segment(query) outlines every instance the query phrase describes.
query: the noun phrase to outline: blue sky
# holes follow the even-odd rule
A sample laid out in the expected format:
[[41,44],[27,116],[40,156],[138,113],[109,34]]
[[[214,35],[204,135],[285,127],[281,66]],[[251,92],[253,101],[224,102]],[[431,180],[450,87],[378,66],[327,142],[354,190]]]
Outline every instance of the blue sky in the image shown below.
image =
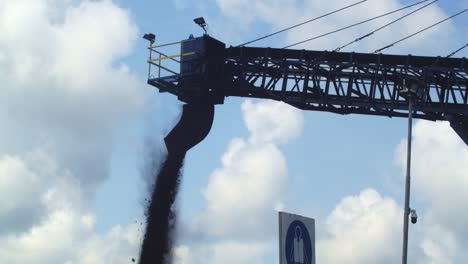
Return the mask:
[[[163,137],[178,118],[181,103],[172,95],[159,93],[156,88],[146,85],[147,63],[147,42],[140,37],[145,33],[155,33],[159,44],[186,39],[190,34],[201,35],[203,31],[191,20],[203,15],[209,24],[209,34],[229,45],[234,45],[344,6],[353,1],[221,0],[190,1],[186,0],[160,1],[38,1],[36,6],[24,0],[22,9],[9,0],[0,1],[0,14],[10,19],[0,19],[0,50],[0,69],[12,69],[0,74],[0,80],[12,87],[0,101],[0,118],[5,135],[16,139],[0,141],[0,178],[0,189],[40,195],[37,204],[12,196],[13,207],[0,204],[0,224],[10,225],[6,215],[19,215],[26,208],[47,208],[33,216],[16,232],[5,232],[0,227],[0,248],[30,250],[50,263],[96,263],[112,254],[116,263],[126,263],[130,256],[137,256],[144,206],[148,188],[143,171],[149,147],[164,155]],[[407,124],[406,119],[296,111],[287,106],[268,101],[227,98],[225,104],[216,107],[215,120],[209,136],[187,154],[179,197],[179,231],[176,254],[177,263],[211,263],[228,259],[234,263],[277,263],[276,209],[280,209],[316,218],[318,259],[325,263],[390,263],[399,260],[400,252],[404,172],[402,163]],[[415,122],[415,178],[411,203],[422,219],[416,226],[410,226],[410,257],[417,263],[459,263],[466,256],[468,225],[446,219],[467,208],[460,200],[468,197],[467,149],[445,123]],[[397,0],[369,1],[363,5],[255,44],[262,47],[279,47],[415,2]],[[386,51],[393,54],[446,55],[465,43],[468,30],[465,14],[438,28]],[[468,1],[440,1],[408,20],[352,47],[348,51],[369,52],[467,7]],[[71,232],[72,244],[93,248],[75,255],[65,245],[57,249],[38,249],[20,239],[35,238],[33,230],[46,230],[49,222],[62,233]],[[385,19],[299,47],[319,50],[330,49],[368,32],[389,20]],[[249,123],[263,119],[271,122],[280,132],[264,142],[253,138],[266,131]],[[45,91],[43,97],[34,84],[24,80],[29,68],[34,68],[44,62],[44,80],[40,79],[37,86]],[[0,262],[13,259],[13,263],[40,263],[0,250]],[[44,32],[43,40],[13,49],[15,43],[31,42],[29,32]],[[57,70],[49,57],[66,58],[71,74],[65,69]],[[52,221],[59,212],[66,212],[82,220],[59,221]],[[27,10],[32,22],[28,23],[14,15],[19,10]],[[22,190],[15,178],[30,181],[31,190]],[[7,31],[11,20],[19,26],[18,33]],[[249,197],[262,201],[242,204],[231,201],[249,201]],[[221,160],[230,153],[235,157],[230,163]],[[60,36],[73,36],[65,49],[60,44],[70,38]],[[18,140],[17,131],[24,131],[24,140]],[[449,179],[451,174],[454,181],[439,183],[442,177]],[[25,54],[34,59],[17,62]],[[65,201],[63,205],[56,205],[48,200]],[[332,255],[343,248],[342,258]],[[259,184],[258,190],[249,185],[248,181]],[[466,48],[456,56],[467,57]],[[231,186],[238,196],[228,193]],[[243,157],[251,159],[254,169]],[[280,123],[278,117],[284,115],[285,121]],[[63,33],[55,35],[54,27]],[[47,170],[36,164],[46,164]],[[460,219],[468,219],[464,212]],[[348,251],[351,242],[356,244]]]
[[[406,119],[360,116],[339,116],[334,114],[309,112],[304,113],[305,123],[302,135],[289,144],[281,147],[288,161],[289,178],[284,210],[307,213],[321,222],[344,196],[358,193],[365,188],[374,188],[383,195],[393,197],[399,204],[403,204],[402,170],[394,165],[395,148],[406,134]],[[220,166],[220,157],[233,137],[247,135],[239,109],[243,99],[227,98],[225,105],[217,106],[215,122],[209,137],[192,151],[187,157],[179,200],[181,220],[188,221],[203,209],[204,203],[201,193],[213,169]],[[191,21],[194,17],[205,16],[212,30],[210,34],[224,42],[223,36],[218,36],[215,32],[223,30],[224,23],[211,25],[211,21],[227,21],[234,23],[224,16],[214,2],[209,3],[193,4],[187,2],[178,8],[171,2],[143,5],[121,4],[130,9],[137,22],[142,33],[155,32],[159,43],[183,39],[189,34],[200,35],[202,31]],[[106,213],[99,217],[103,231],[123,219],[127,221],[139,213],[140,208],[135,207],[135,198],[141,188],[132,177],[127,177],[128,173],[138,174],[137,168],[133,167],[137,161],[127,156],[125,151],[116,151],[115,171],[110,181],[103,186],[97,204],[97,211]],[[253,21],[248,30],[231,31],[233,39],[243,41],[270,32],[275,28],[262,21]],[[143,61],[146,55],[144,49],[145,41],[140,41],[135,55],[128,59],[128,63],[141,74],[146,72]],[[154,100],[158,100],[163,105],[148,114],[161,118],[166,109],[177,103],[171,96],[156,95]],[[460,1],[443,1],[441,6],[445,12],[450,13],[460,9]],[[279,47],[287,43],[282,36],[264,41],[259,46],[268,46]],[[119,207],[108,207],[109,196],[122,201]],[[124,197],[114,189],[124,190],[130,197]],[[154,126],[143,123],[143,130]],[[287,26],[291,22],[285,21],[277,24]],[[464,17],[456,19],[457,23],[462,23]],[[454,43],[452,47],[456,49],[461,43]],[[412,204],[419,205],[418,200],[414,198]],[[227,42],[229,46],[239,42]],[[404,0],[403,4],[413,2]],[[137,56],[141,61],[134,61]],[[166,126],[162,124],[158,128]]]

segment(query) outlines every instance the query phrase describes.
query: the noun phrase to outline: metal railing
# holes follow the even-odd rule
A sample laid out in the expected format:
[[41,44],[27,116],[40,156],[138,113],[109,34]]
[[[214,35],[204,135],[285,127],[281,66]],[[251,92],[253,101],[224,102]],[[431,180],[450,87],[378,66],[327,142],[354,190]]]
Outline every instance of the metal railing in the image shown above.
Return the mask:
[[[148,79],[161,78],[161,71],[164,71],[173,75],[178,75],[181,73],[176,71],[178,70],[168,68],[170,67],[162,64],[164,61],[169,60],[174,62],[180,65],[181,59],[185,56],[188,56],[196,54],[196,52],[192,52],[181,53],[173,55],[168,55],[158,50],[156,50],[165,47],[175,46],[180,44],[180,51],[182,52],[184,43],[188,42],[193,41],[193,39],[189,39],[178,42],[174,42],[165,44],[157,45],[148,47],[149,53],[149,59],[147,60],[148,64]],[[157,77],[152,74],[152,66],[157,67]],[[156,57],[153,56],[156,55]]]

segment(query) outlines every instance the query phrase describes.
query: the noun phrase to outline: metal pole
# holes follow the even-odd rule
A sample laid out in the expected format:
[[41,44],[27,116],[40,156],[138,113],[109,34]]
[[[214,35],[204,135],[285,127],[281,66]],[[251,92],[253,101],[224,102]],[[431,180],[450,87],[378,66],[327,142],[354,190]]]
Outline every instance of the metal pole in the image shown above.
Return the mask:
[[161,76],[161,63],[162,59],[161,61],[162,56],[160,53],[159,58],[159,60],[158,65],[159,63],[158,72],[158,78],[162,77]]
[[403,241],[403,245],[402,264],[407,264],[408,237],[408,223],[410,211],[409,203],[410,197],[410,180],[411,158],[411,154],[412,132],[412,124],[413,100],[412,95],[408,95],[409,109],[408,122],[407,157],[406,171],[405,194],[404,208]]
[[[149,53],[149,62],[152,60],[152,43],[150,44]],[[149,63],[148,64],[148,79],[150,79],[151,73],[151,63]]]

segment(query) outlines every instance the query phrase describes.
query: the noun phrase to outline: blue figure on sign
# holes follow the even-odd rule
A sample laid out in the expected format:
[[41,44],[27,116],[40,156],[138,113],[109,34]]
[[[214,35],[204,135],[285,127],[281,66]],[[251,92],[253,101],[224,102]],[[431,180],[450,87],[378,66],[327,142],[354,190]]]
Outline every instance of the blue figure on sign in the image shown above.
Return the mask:
[[305,259],[307,259],[304,252],[304,241],[302,237],[302,232],[300,227],[296,225],[295,231],[294,246],[290,255],[290,257],[294,264],[306,264]]
[[306,227],[301,221],[295,219],[289,226],[287,231],[286,240],[286,251],[285,249],[287,264],[312,264],[312,245],[310,236]]

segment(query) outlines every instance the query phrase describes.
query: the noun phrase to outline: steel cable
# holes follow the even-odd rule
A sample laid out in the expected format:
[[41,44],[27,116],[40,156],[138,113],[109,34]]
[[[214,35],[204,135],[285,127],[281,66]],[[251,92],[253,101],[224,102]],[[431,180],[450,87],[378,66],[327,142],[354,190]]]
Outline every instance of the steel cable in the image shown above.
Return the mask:
[[379,53],[384,50],[389,48],[399,43],[408,39],[421,33],[438,25],[459,15],[467,11],[468,11],[468,8],[455,14],[429,26],[420,30],[405,37],[386,46],[382,48],[375,50],[374,53]]
[[241,44],[236,47],[239,47],[244,46],[267,38],[278,34],[292,29],[303,25],[317,20],[328,16],[339,12],[355,6],[367,1],[369,0],[363,0],[350,5],[349,5],[334,11],[325,14],[306,21],[300,23],[281,30],[275,32],[264,36],[245,43]]
[[440,0],[435,0],[413,11],[394,20],[380,27],[373,31],[358,38],[346,44],[335,49],[334,51],[338,52],[344,48],[345,48],[366,38],[369,37],[375,33],[395,23],[415,13],[435,3]]
[[301,44],[314,40],[333,34],[353,27],[372,21],[376,19],[381,18],[400,11],[407,9],[425,2],[430,1],[428,0],[423,0],[425,1],[420,1],[416,3],[409,5],[403,7],[380,15],[378,16],[373,17],[354,24],[331,31],[311,38],[292,44],[285,46],[284,49],[292,47]]
[[468,47],[468,43],[465,44],[465,45],[456,50],[452,52],[448,55],[445,57],[449,58],[453,56],[457,53],[464,49],[464,48]]

